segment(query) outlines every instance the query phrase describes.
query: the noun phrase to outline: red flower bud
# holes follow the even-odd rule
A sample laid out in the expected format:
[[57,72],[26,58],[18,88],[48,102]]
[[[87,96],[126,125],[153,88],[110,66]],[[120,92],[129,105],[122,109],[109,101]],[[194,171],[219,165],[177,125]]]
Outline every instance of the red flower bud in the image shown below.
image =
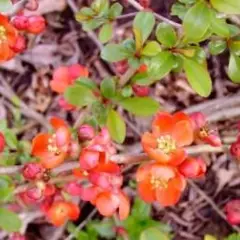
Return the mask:
[[44,168],[38,163],[27,163],[26,165],[25,163],[24,169],[23,167],[22,173],[25,179],[30,180],[34,180],[39,179],[43,176],[44,170]]
[[148,68],[146,64],[143,64],[138,68],[137,72],[139,73],[143,73],[147,72]]
[[43,193],[45,197],[49,197],[54,195],[56,193],[56,189],[55,185],[51,184],[47,184],[45,187],[44,192],[45,193]]
[[30,11],[36,11],[38,9],[39,5],[38,1],[36,0],[28,0],[28,2],[25,6],[25,8],[29,10]]
[[26,194],[26,196],[30,199],[34,201],[38,201],[43,197],[43,193],[42,189],[41,189],[37,187],[34,187],[29,189],[25,192]]
[[58,98],[58,103],[61,108],[67,111],[71,111],[75,109],[76,107],[70,104],[65,100],[63,96],[60,96],[59,100]]
[[67,184],[66,184],[64,188],[66,192],[73,196],[77,196],[81,195],[83,187],[82,186],[82,185],[74,181],[75,182],[71,182]]
[[188,178],[192,178],[201,177],[205,174],[206,170],[206,165],[204,161],[200,158],[195,159],[193,158],[187,158],[178,168],[180,173],[184,176]]
[[26,40],[23,36],[19,35],[17,38],[16,43],[15,41],[15,45],[11,46],[11,48],[15,53],[19,53],[23,51],[25,48],[26,50]]
[[45,19],[41,16],[30,16],[28,20],[29,20],[29,24],[27,30],[29,33],[38,34],[44,31],[46,27],[46,23]]
[[240,160],[240,142],[238,141],[234,143],[233,143],[230,148],[230,151],[231,155],[235,157]]
[[127,70],[129,66],[127,60],[124,60],[120,61],[116,63],[114,63],[114,65],[117,73],[118,72],[120,74],[124,74]]
[[24,16],[17,16],[12,19],[12,23],[15,28],[19,30],[25,30],[27,29],[29,25],[29,21],[28,17]]
[[132,86],[132,88],[136,96],[141,97],[145,97],[149,95],[150,93],[150,88],[146,86],[143,86],[137,85],[136,84]]
[[99,162],[100,154],[98,151],[88,150],[89,149],[85,149],[81,152],[79,160],[81,168],[85,170],[89,170],[97,166]]
[[143,6],[141,7],[148,8],[150,6],[151,0],[140,0],[139,3]]
[[68,69],[71,80],[71,84],[72,84],[80,77],[87,77],[89,74],[88,69],[85,67],[79,64],[74,64],[70,66],[69,65]]
[[10,236],[9,240],[27,240],[27,238],[19,233],[14,233]]
[[225,209],[228,222],[233,225],[237,225],[240,224],[240,200],[233,200],[231,201],[230,201],[226,204]]
[[91,139],[93,139],[95,135],[95,131],[93,127],[89,125],[85,124],[81,126],[80,126],[78,130],[78,136],[81,141],[93,140]]
[[5,145],[5,139],[4,135],[0,132],[0,153],[4,151]]

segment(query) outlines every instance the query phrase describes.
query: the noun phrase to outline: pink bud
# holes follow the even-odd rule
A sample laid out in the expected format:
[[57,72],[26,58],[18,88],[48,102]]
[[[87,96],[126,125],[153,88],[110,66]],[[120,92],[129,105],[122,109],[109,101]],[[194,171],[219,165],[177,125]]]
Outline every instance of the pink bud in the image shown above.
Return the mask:
[[19,35],[17,38],[16,43],[15,41],[15,45],[11,46],[11,48],[15,53],[19,53],[23,51],[25,48],[26,50],[26,40],[23,36]]
[[234,143],[233,143],[230,148],[230,151],[231,155],[235,157],[240,160],[240,142],[238,141]]
[[41,16],[31,16],[28,18],[29,24],[27,30],[29,33],[38,34],[44,31],[46,27],[46,23],[45,19]]
[[132,86],[132,88],[136,96],[141,97],[145,97],[149,95],[150,93],[150,88],[146,86],[143,86],[137,85],[136,84]]
[[80,155],[80,157],[79,159],[81,168],[85,170],[89,170],[97,166],[99,162],[100,154],[99,152],[86,149],[82,150],[82,151]]
[[10,236],[9,240],[27,240],[27,238],[23,235],[22,235],[19,233],[14,233]]
[[91,140],[93,139],[95,135],[95,131],[93,127],[89,125],[85,124],[81,126],[80,126],[78,130],[78,134],[79,140],[84,141]]
[[74,141],[73,140],[70,144],[69,150],[69,154],[71,158],[75,158],[74,159],[79,157],[80,150],[80,146],[78,142]]
[[194,130],[198,130],[206,125],[207,121],[205,115],[203,113],[199,112],[195,112],[191,114],[190,113],[190,118],[191,118],[194,129]]
[[28,17],[24,16],[20,15],[22,16],[17,16],[12,19],[12,23],[15,28],[19,30],[26,30],[28,28],[29,22]]
[[58,98],[58,103],[61,108],[67,111],[71,111],[75,109],[76,107],[70,104],[65,100],[63,96],[60,96],[59,100]]
[[226,214],[228,222],[233,225],[237,225],[240,224],[240,200],[236,199],[238,200],[233,200],[228,202],[225,207]]
[[5,145],[5,139],[4,135],[0,132],[0,153],[4,151]]
[[82,76],[83,77],[87,77],[89,73],[88,74],[88,69],[85,67],[79,64],[74,64],[70,66],[69,65],[68,71],[69,69],[69,73],[71,80],[72,85],[78,78]]
[[66,184],[64,188],[66,192],[73,196],[77,196],[81,195],[82,191],[83,188],[81,184],[80,184],[75,181],[73,182],[69,182],[71,183]]
[[37,187],[35,187],[28,189],[26,192],[26,196],[30,199],[34,201],[38,201],[43,197],[43,193],[42,189],[41,189]]
[[30,180],[34,180],[39,179],[43,176],[44,170],[44,169],[41,164],[37,163],[28,163],[26,164],[25,164],[23,168],[22,173],[25,179]]

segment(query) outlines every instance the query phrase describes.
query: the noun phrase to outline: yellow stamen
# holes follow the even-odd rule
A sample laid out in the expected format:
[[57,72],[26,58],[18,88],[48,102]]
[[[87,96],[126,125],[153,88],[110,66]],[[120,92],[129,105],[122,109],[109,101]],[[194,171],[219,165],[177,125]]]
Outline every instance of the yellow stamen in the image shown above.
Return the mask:
[[162,188],[164,189],[168,187],[168,181],[164,179],[160,178],[156,178],[155,176],[152,176],[150,182],[152,184],[152,188],[155,189]]
[[175,140],[169,135],[165,135],[167,136],[161,136],[161,137],[157,139],[158,146],[158,150],[159,149],[165,153],[165,154],[169,154],[170,153],[176,149],[176,144]]

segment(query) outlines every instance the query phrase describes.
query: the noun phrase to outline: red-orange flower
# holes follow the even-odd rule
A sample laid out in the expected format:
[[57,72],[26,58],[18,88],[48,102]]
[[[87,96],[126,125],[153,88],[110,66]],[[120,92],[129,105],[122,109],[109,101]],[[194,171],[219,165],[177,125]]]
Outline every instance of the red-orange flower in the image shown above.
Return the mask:
[[73,203],[64,201],[56,201],[58,202],[54,202],[50,208],[47,213],[47,215],[51,223],[56,226],[60,226],[64,224],[67,220],[77,220],[80,214],[80,210],[78,206]]
[[15,52],[10,48],[14,46],[17,40],[18,34],[18,32],[17,31],[9,21],[7,17],[0,14],[0,61],[5,61],[11,59],[15,54]]
[[194,129],[195,138],[200,140],[212,146],[217,147],[222,145],[222,143],[217,130],[210,127],[207,121],[206,117],[203,113],[199,112],[195,112],[190,115]]
[[62,94],[66,89],[68,87],[73,84],[76,79],[80,77],[88,77],[89,73],[87,68],[81,65],[77,64],[69,67],[67,67],[63,66],[56,69],[53,74],[53,79],[50,83],[51,89],[56,92]]
[[189,145],[193,142],[193,129],[192,124],[190,119],[187,115],[182,112],[179,112],[173,115],[163,112],[159,112],[153,121],[152,126],[152,133],[146,132],[142,137],[142,144],[144,151],[148,154],[150,158],[164,164],[178,165],[182,163],[186,157],[186,153],[183,147]]
[[52,134],[46,133],[42,133],[38,135],[33,139],[32,146],[32,155],[39,158],[42,165],[45,168],[51,169],[56,167],[63,162],[67,155],[70,141],[70,132],[68,127],[66,123],[62,120],[58,118],[54,117],[50,120],[52,126],[53,126],[55,132]]
[[107,192],[102,192],[97,195],[95,201],[94,199],[94,204],[100,213],[100,214],[104,216],[109,217],[113,216],[116,211],[118,210],[119,218],[121,220],[123,220],[127,218],[129,214],[130,210],[130,203],[128,197],[121,191],[116,192],[118,193],[113,193],[109,192],[105,191]]
[[149,163],[142,166],[137,170],[136,179],[138,183],[138,191],[141,198],[145,201],[151,203],[157,201],[163,206],[171,206],[176,204],[179,200],[182,192],[185,188],[186,184],[185,178],[173,167],[167,165],[163,165],[158,163]]

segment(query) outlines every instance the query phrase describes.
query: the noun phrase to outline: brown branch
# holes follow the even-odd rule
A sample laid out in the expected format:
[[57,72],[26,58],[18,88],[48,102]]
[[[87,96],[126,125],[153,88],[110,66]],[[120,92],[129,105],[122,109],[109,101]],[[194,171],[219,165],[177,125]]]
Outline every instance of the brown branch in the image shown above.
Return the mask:
[[[163,21],[177,28],[181,28],[182,26],[182,25],[171,20],[160,15],[161,14],[154,13],[155,17],[159,20]],[[128,0],[128,1],[132,6],[141,11],[145,9],[139,4],[139,3],[134,0]]]
[[188,180],[189,185],[193,188],[194,188],[195,191],[210,205],[220,217],[226,221],[233,229],[240,233],[240,228],[236,226],[234,226],[228,223],[226,219],[226,215],[224,213],[215,203],[210,197],[195,184],[192,180]]

